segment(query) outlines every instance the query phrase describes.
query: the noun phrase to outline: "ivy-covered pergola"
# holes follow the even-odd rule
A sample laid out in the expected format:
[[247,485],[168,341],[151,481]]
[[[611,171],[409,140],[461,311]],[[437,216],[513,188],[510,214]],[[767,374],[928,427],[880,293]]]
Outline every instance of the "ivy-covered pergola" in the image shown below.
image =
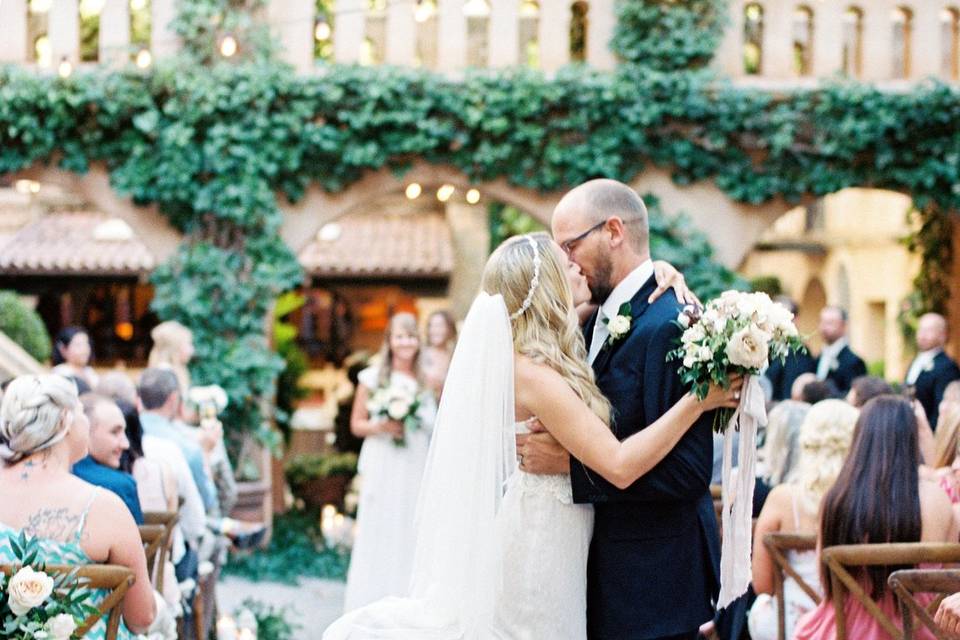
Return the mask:
[[[372,169],[402,170],[416,160],[455,167],[476,183],[502,178],[522,187],[555,191],[601,175],[628,182],[650,164],[669,169],[678,184],[710,180],[734,201],[758,204],[780,196],[791,202],[855,186],[884,188],[912,196],[920,228],[913,240],[925,266],[917,284],[925,309],[943,310],[950,287],[952,213],[960,206],[960,88],[931,82],[897,94],[847,81],[828,82],[815,89],[773,93],[734,86],[705,68],[723,31],[723,0],[622,0],[618,5],[620,22],[612,45],[624,62],[612,73],[571,66],[550,79],[532,70],[477,71],[458,81],[410,69],[325,66],[316,76],[299,76],[272,58],[270,40],[248,16],[261,0],[191,0],[174,24],[184,44],[183,54],[150,70],[98,71],[59,79],[14,68],[0,69],[0,176],[50,162],[80,174],[94,163],[107,167],[113,187],[139,204],[154,204],[186,238],[177,253],[154,273],[155,310],[162,319],[177,319],[194,329],[198,352],[193,372],[198,382],[217,381],[233,399],[227,422],[252,432],[262,428],[261,399],[270,396],[281,361],[269,348],[264,321],[275,298],[302,278],[295,258],[281,240],[278,196],[296,201],[313,182],[330,191],[344,190]],[[220,29],[228,29],[249,44],[237,60],[217,61],[215,43]]]

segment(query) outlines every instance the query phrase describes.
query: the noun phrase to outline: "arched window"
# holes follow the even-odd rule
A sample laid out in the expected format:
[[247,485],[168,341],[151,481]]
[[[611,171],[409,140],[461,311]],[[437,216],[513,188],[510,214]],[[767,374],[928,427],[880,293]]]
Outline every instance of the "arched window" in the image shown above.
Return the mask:
[[942,11],[940,16],[941,24],[941,52],[942,56],[941,71],[944,77],[953,80],[960,80],[960,11],[956,8],[947,8]]
[[519,29],[519,59],[522,63],[534,68],[539,67],[539,42],[538,35],[540,6],[538,0],[520,0]]
[[104,5],[105,0],[80,0],[79,7],[80,57],[81,62],[95,62],[99,60],[100,15]]
[[569,43],[569,57],[572,62],[582,62],[586,60],[586,56],[588,25],[588,16],[589,6],[587,2],[583,0],[579,0],[572,3],[571,8],[570,33]]
[[487,0],[467,0],[462,11],[467,19],[467,65],[473,67],[485,67],[488,63],[489,39],[489,27],[490,7]]
[[438,31],[437,8],[436,0],[417,0],[414,12],[415,20],[417,24],[416,55],[415,61],[417,65],[429,68],[435,68],[437,64],[437,53]]
[[763,30],[764,11],[759,3],[751,3],[745,6],[744,11],[743,50],[744,73],[750,75],[760,74],[762,66]]
[[52,48],[48,33],[48,18],[52,0],[30,0],[27,6],[27,26],[28,30],[27,45],[27,59],[43,67],[50,67],[52,63]]
[[793,19],[793,36],[794,70],[797,75],[806,76],[812,74],[813,57],[814,15],[812,9],[806,6],[799,6],[794,10]]
[[893,32],[893,77],[901,79],[909,78],[911,70],[911,58],[913,18],[912,11],[904,7],[894,9],[891,16]]
[[328,61],[332,60],[333,54],[333,0],[316,0],[315,4],[314,25],[314,61]]
[[377,65],[383,62],[386,45],[386,20],[387,0],[368,0],[368,6],[366,18],[366,31],[365,38],[362,44],[359,59],[360,65]]
[[843,33],[842,68],[845,75],[852,77],[860,77],[862,73],[863,29],[864,13],[859,7],[849,7],[844,14],[843,21]]

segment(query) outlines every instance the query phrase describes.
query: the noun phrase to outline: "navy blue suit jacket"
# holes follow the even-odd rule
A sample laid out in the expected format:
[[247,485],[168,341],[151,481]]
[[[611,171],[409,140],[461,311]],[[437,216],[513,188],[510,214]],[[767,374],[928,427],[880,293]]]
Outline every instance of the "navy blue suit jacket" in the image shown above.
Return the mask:
[[932,428],[935,429],[938,421],[939,405],[943,397],[946,386],[951,382],[960,378],[960,369],[954,361],[945,353],[941,351],[933,360],[933,369],[922,371],[916,380],[913,386],[916,399],[922,404]]
[[[674,449],[657,465],[627,489],[620,490],[573,458],[571,462],[571,480],[576,503],[594,503],[596,516],[588,566],[588,637],[592,640],[640,640],[689,633],[713,617],[713,605],[719,586],[719,533],[709,489],[712,469],[712,413],[704,415],[681,439]],[[670,292],[649,305],[646,300],[656,287],[651,277],[631,301],[633,321],[629,334],[602,350],[593,363],[598,386],[613,406],[613,431],[622,440],[652,424],[686,393],[678,373],[679,361],[667,362],[667,353],[675,348],[681,330],[674,322],[682,308]],[[586,335],[591,336],[595,317],[585,327]]]
[[844,395],[850,390],[853,380],[861,376],[867,375],[867,368],[865,362],[855,353],[851,350],[849,346],[844,346],[837,356],[837,364],[836,368],[830,370],[827,375],[827,379],[833,381],[840,393]]
[[108,489],[120,497],[129,509],[134,519],[138,525],[144,524],[144,519],[139,499],[136,481],[132,476],[117,469],[110,468],[95,461],[90,455],[75,464],[72,470],[73,474],[94,485]]

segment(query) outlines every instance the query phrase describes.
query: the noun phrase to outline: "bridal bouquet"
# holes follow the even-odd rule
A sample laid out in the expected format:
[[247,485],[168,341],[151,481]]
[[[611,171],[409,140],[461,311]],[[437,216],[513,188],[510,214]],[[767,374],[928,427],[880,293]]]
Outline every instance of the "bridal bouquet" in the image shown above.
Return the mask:
[[[684,384],[691,385],[698,398],[703,399],[707,394],[711,383],[725,385],[729,377],[736,374],[757,375],[775,358],[783,362],[790,353],[804,348],[793,320],[793,314],[781,304],[772,301],[767,294],[726,291],[720,297],[710,301],[703,310],[687,306],[677,320],[684,331],[680,339],[680,346],[669,354],[670,359],[681,360],[680,374]],[[718,412],[715,428],[722,430],[731,414],[729,410]]]
[[87,602],[91,592],[83,587],[75,572],[53,576],[46,573],[45,564],[37,562],[39,547],[37,540],[22,533],[18,539],[9,541],[20,568],[9,578],[0,572],[0,637],[16,640],[38,639],[43,640],[70,640],[78,627],[88,616],[98,613],[97,608]]
[[367,403],[367,408],[371,417],[392,420],[402,423],[404,427],[404,434],[394,437],[394,445],[399,446],[406,446],[405,434],[420,429],[420,420],[418,413],[421,404],[419,396],[408,388],[388,384],[387,386],[379,388],[373,393]]

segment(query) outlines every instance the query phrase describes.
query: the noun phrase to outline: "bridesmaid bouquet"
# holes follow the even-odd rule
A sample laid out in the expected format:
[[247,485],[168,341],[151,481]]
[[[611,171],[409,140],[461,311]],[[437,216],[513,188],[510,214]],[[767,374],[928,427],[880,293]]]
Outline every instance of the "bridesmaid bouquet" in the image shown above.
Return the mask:
[[74,572],[52,576],[46,573],[45,564],[37,562],[39,546],[35,538],[29,538],[22,532],[18,540],[10,540],[11,547],[17,559],[18,570],[10,577],[0,572],[0,637],[16,640],[36,639],[53,640],[70,640],[78,627],[87,617],[98,613],[98,609],[87,602],[91,593],[81,586],[81,581]]
[[[677,348],[668,355],[669,359],[683,361],[679,371],[684,384],[690,385],[699,399],[706,397],[710,384],[726,385],[729,377],[736,374],[758,375],[774,358],[783,362],[790,353],[805,349],[793,321],[793,314],[781,304],[773,302],[767,294],[726,291],[720,297],[708,302],[705,308],[686,307],[676,321],[684,330]],[[728,409],[717,413],[715,429],[722,432],[733,412]]]
[[404,427],[404,434],[393,438],[395,446],[402,447],[406,445],[406,433],[415,431],[420,428],[420,420],[418,413],[421,403],[418,395],[408,389],[395,385],[387,385],[376,390],[371,396],[367,403],[367,408],[371,416],[387,420],[392,420],[402,423]]

